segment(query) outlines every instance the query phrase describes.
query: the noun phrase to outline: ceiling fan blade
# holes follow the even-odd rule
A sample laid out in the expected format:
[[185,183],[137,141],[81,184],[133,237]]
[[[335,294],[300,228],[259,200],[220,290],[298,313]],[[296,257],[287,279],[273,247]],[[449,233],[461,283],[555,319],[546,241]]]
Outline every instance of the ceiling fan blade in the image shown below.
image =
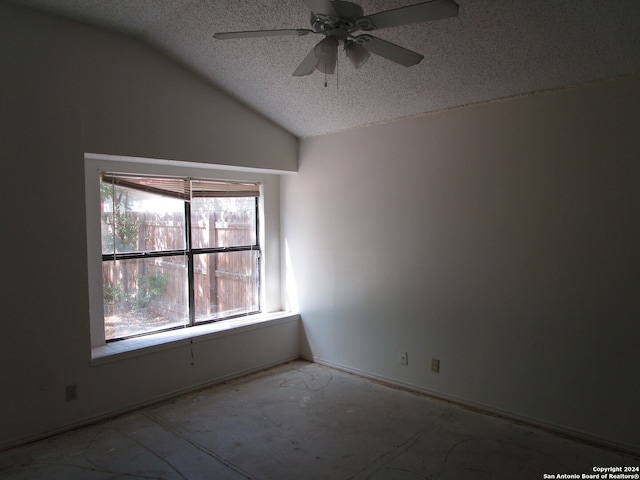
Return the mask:
[[213,34],[213,38],[225,40],[228,39],[249,38],[296,35],[299,36],[303,36],[313,32],[312,30],[306,29],[282,29],[278,30],[263,30],[251,31],[223,32]]
[[335,17],[339,17],[330,0],[305,0],[305,2],[314,14],[326,15]]
[[313,48],[310,52],[300,64],[294,72],[292,76],[304,76],[309,75],[314,72],[318,61]]
[[380,29],[428,21],[437,20],[453,17],[458,15],[459,7],[453,0],[432,0],[430,1],[377,13],[366,17],[375,25],[375,29]]
[[407,67],[414,65],[420,62],[424,57],[416,52],[409,50],[405,48],[370,35],[363,35],[354,38],[360,39],[359,43],[368,51],[401,65]]

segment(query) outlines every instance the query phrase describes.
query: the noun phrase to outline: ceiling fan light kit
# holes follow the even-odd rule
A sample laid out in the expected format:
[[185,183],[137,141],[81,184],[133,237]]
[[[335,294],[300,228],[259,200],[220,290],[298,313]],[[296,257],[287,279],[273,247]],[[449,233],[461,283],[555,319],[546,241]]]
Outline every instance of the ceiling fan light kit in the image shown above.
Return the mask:
[[355,68],[358,69],[367,61],[370,56],[370,52],[358,43],[354,42],[351,42],[345,45],[345,52],[347,57]]
[[338,46],[343,45],[346,56],[357,70],[365,63],[372,53],[400,65],[407,67],[417,64],[424,58],[421,54],[368,34],[354,35],[360,31],[367,32],[393,27],[454,17],[458,15],[459,7],[453,0],[433,0],[381,12],[366,17],[362,8],[354,3],[342,0],[303,0],[311,10],[311,29],[291,29],[223,32],[214,34],[214,38],[223,40],[232,39],[295,35],[300,36],[311,34],[325,35],[315,46],[294,72],[292,76],[303,76],[311,74],[316,70],[326,74],[333,74],[336,69]]

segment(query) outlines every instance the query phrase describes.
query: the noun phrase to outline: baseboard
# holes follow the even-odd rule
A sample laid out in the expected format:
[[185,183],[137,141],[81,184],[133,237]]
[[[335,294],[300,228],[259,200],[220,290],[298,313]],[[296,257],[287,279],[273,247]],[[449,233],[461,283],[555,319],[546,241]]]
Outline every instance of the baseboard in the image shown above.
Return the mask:
[[434,399],[456,405],[471,411],[504,419],[519,424],[547,432],[589,445],[610,450],[640,458],[637,447],[617,442],[610,439],[599,437],[589,433],[572,429],[562,426],[523,416],[489,406],[439,392],[430,390],[418,385],[400,381],[373,373],[326,360],[321,358],[302,354],[300,358],[305,360],[323,365],[342,371],[369,379],[388,386],[427,396]]
[[293,355],[252,367],[236,371],[204,382],[180,389],[175,390],[123,408],[88,417],[73,423],[57,428],[22,437],[0,444],[0,451],[6,450],[37,441],[121,416],[170,399],[205,388],[214,386],[296,360],[301,359],[326,366],[371,380],[375,381],[384,385],[427,396],[436,400],[450,403],[475,412],[500,418],[568,438],[585,444],[607,449],[640,458],[637,452],[637,448],[579,431],[518,415],[488,406],[431,390],[407,382],[403,382],[373,373],[326,360],[318,357],[303,355]]
[[201,389],[217,385],[296,360],[300,359],[300,355],[296,354],[276,360],[258,365],[250,368],[238,370],[213,379],[153,397],[147,400],[133,404],[123,408],[116,409],[87,417],[80,420],[64,426],[24,436],[17,439],[7,441],[0,444],[0,451],[3,451],[47,438],[101,422],[134,412],[141,409],[185,394],[197,391]]

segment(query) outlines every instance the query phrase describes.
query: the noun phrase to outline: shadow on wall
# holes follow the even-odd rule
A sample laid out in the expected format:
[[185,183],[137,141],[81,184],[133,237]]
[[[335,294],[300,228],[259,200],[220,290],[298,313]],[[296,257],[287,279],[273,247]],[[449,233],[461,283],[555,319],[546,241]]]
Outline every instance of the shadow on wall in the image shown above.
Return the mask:
[[[297,313],[299,313],[299,295],[298,286],[293,267],[291,257],[289,245],[286,238],[284,242],[285,248],[285,293],[284,304],[285,310]],[[301,326],[299,339],[300,345],[300,351],[303,358],[309,359],[313,359],[313,354],[303,323]]]
[[285,306],[284,304],[285,310],[297,313],[299,312],[298,287],[293,268],[289,246],[287,238],[285,240],[285,300],[284,298]]

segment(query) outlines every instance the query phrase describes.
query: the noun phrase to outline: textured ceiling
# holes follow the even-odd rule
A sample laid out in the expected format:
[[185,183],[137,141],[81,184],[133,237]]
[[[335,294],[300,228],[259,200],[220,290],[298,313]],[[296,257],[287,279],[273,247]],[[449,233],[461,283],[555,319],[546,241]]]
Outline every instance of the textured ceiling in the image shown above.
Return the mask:
[[[211,35],[222,31],[291,28],[309,28],[310,11],[302,0],[13,0],[14,4],[29,6],[94,25],[133,35],[182,63],[217,86],[300,137],[313,136],[453,107],[615,76],[640,73],[640,0],[457,0],[460,10],[459,17],[372,32],[377,36],[423,54],[425,59],[416,66],[405,68],[373,55],[361,69],[355,70],[342,53],[338,66],[338,75],[328,77],[328,87],[324,87],[325,75],[319,72],[305,77],[293,77],[292,73],[319,39],[316,35],[229,40],[215,40]],[[355,0],[368,14],[412,4],[419,0]]]

